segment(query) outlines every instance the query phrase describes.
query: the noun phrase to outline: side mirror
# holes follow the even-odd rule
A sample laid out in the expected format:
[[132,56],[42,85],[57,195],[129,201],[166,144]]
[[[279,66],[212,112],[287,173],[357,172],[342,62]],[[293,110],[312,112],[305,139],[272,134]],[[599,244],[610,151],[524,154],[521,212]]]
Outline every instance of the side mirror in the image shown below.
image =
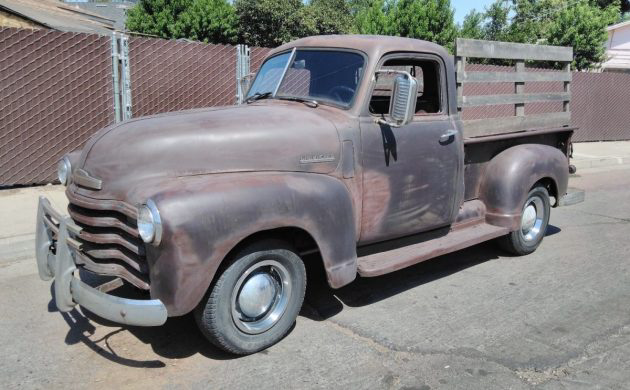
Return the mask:
[[412,120],[415,113],[415,109],[417,97],[417,80],[411,76],[400,75],[396,77],[393,88],[390,104],[389,113],[391,120],[399,126],[407,125]]
[[379,119],[379,122],[387,124],[393,127],[398,127],[403,126],[411,122],[415,113],[418,85],[417,80],[407,72],[395,70],[379,70],[376,75],[380,73],[391,74],[398,74],[394,81],[389,109],[389,116],[388,120]]

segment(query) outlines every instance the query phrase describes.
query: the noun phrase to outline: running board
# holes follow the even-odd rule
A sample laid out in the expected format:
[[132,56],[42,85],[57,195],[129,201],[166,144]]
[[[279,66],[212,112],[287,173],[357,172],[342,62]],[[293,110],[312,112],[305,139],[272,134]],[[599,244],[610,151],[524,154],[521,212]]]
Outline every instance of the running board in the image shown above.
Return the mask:
[[402,269],[429,259],[459,250],[509,233],[509,229],[488,224],[485,222],[451,231],[444,236],[419,243],[394,249],[367,255],[358,258],[358,272],[360,276],[367,277],[378,276]]

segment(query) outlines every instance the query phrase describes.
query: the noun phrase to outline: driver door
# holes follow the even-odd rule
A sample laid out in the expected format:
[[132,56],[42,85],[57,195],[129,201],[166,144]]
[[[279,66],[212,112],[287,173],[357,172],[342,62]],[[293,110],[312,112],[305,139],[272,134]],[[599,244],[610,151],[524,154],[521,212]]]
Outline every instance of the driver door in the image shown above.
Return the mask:
[[393,81],[381,78],[375,83],[370,100],[369,114],[362,116],[360,121],[363,168],[363,203],[360,242],[367,243],[401,237],[449,225],[454,220],[459,205],[455,203],[460,197],[457,191],[462,191],[463,144],[458,133],[443,139],[456,127],[448,111],[444,65],[438,57],[429,55],[408,56],[390,55],[381,60],[382,67],[409,71],[418,81],[418,101],[414,118],[409,124],[396,128],[376,123],[376,119],[387,114]]

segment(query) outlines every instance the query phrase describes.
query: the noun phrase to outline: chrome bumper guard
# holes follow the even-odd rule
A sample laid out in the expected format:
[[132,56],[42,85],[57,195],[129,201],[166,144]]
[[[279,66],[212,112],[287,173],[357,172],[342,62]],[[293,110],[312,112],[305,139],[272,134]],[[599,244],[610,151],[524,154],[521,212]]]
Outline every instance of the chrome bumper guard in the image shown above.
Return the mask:
[[72,311],[76,303],[101,317],[122,324],[138,326],[156,326],[164,324],[167,318],[167,311],[163,303],[159,299],[149,300],[135,300],[117,297],[103,292],[86,284],[74,276],[76,268],[74,257],[74,250],[80,250],[81,243],[74,238],[82,229],[74,223],[69,216],[63,216],[54,209],[46,197],[40,196],[39,201],[36,225],[36,257],[40,279],[46,281],[55,278],[54,287],[54,295],[57,308],[62,312]]

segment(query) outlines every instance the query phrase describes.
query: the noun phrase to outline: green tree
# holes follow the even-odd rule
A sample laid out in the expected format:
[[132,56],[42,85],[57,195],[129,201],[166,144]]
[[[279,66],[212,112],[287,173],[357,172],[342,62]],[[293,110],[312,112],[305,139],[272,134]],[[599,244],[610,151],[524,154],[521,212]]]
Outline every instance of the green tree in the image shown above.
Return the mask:
[[345,34],[353,32],[353,18],[351,11],[350,4],[344,0],[312,0],[305,10],[305,14],[306,18],[304,23],[308,24],[307,32],[310,34],[324,35],[333,34]]
[[618,4],[614,4],[606,8],[602,9],[586,0],[579,0],[570,7],[563,7],[556,14],[548,32],[547,43],[560,46],[572,46],[574,58],[573,67],[579,70],[583,70],[595,67],[605,59],[605,43],[607,39],[606,27],[618,19]]
[[509,32],[509,13],[511,8],[507,0],[497,0],[485,9],[484,15],[486,21],[483,30],[484,39],[495,41],[510,41]]
[[484,14],[473,9],[465,16],[461,26],[459,28],[458,32],[458,36],[463,38],[478,39],[483,39],[484,37],[483,23],[484,19]]
[[386,11],[386,5],[384,0],[370,0],[369,4],[365,7],[358,10],[354,19],[355,27],[355,31],[360,34],[386,35],[389,34],[389,20]]
[[240,28],[239,40],[247,45],[270,47],[275,47],[297,38],[309,35],[314,27],[312,19],[305,10],[306,6],[299,0],[235,0],[235,6]]
[[237,20],[234,8],[225,0],[142,0],[135,6],[129,10],[126,25],[128,30],[141,33],[154,35],[164,38],[184,38],[215,43],[235,43],[237,38]]
[[451,6],[450,0],[398,0],[393,3],[392,9],[388,12],[390,29],[390,34],[400,36],[421,39],[434,42],[444,46],[452,51],[457,30],[454,21],[454,11]]
[[630,12],[630,0],[595,0],[596,5],[603,9],[605,9],[611,6],[618,7],[620,12],[620,15]]
[[513,0],[513,15],[506,37],[509,41],[525,43],[536,43],[547,36],[548,29],[553,22],[558,10],[566,6],[565,0]]

